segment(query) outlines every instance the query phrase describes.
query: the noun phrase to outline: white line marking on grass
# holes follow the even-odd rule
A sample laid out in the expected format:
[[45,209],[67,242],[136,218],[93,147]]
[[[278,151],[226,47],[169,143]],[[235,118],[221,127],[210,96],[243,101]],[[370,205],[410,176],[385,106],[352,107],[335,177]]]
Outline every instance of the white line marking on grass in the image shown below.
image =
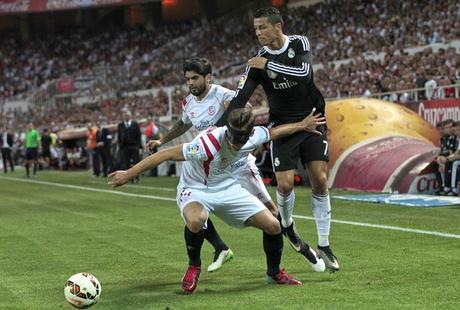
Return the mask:
[[[393,226],[366,223],[350,221],[336,220],[332,219],[331,222],[356,226],[367,227],[378,228],[382,229],[399,231],[416,233],[421,234],[431,235],[449,238],[453,238],[460,239],[460,235],[433,231],[429,231],[417,229],[408,228]],[[315,220],[315,218],[306,216],[297,215],[293,215],[294,218],[298,218],[310,220]]]
[[32,183],[36,184],[49,185],[59,187],[74,189],[105,193],[115,194],[125,196],[144,198],[160,200],[171,201],[176,201],[176,199],[151,195],[146,195],[130,193],[113,190],[107,190],[88,187],[72,185],[68,184],[63,184],[51,182],[35,180],[15,178],[11,177],[6,177],[0,176],[0,179],[4,179],[9,180],[26,183]]
[[[27,183],[33,183],[53,186],[74,189],[98,192],[115,194],[119,195],[142,198],[151,199],[170,201],[176,201],[176,199],[165,197],[129,193],[112,190],[107,190],[67,184],[63,184],[44,181],[17,178],[0,176],[0,179],[4,179],[9,180]],[[366,223],[350,221],[336,220],[333,219],[332,222],[342,224],[365,227],[377,228],[381,229],[398,231],[416,233],[420,234],[431,235],[440,237],[460,239],[460,235],[456,234],[446,233],[416,229],[393,226]],[[297,218],[309,220],[314,220],[314,217],[303,216],[299,215],[293,215],[294,218]]]
[[154,190],[158,190],[172,192],[176,192],[176,189],[174,188],[154,187],[156,186],[146,186],[130,184],[126,184],[128,185],[124,185],[125,187],[138,188]]

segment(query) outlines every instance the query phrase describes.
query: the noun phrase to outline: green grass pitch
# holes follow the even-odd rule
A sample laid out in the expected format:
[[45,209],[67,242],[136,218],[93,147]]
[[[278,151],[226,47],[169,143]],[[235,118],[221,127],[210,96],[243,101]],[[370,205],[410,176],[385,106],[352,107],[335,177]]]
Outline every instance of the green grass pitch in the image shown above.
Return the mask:
[[[74,273],[86,271],[93,273],[102,283],[101,299],[94,309],[460,309],[460,206],[436,208],[413,208],[332,200],[333,219],[392,226],[453,234],[453,238],[380,228],[363,227],[339,223],[332,223],[331,244],[342,266],[339,273],[314,273],[308,264],[285,243],[282,266],[304,283],[298,287],[284,287],[269,285],[265,282],[265,259],[262,247],[262,233],[252,228],[240,230],[228,226],[214,217],[217,229],[235,253],[235,258],[216,273],[202,272],[197,290],[193,295],[184,295],[179,284],[188,262],[183,239],[183,223],[174,200],[177,178],[141,178],[140,186],[132,185],[113,190],[106,184],[107,179],[89,177],[89,172],[41,172],[29,181],[19,172],[0,176],[0,309],[72,309],[63,296],[64,282]],[[295,215],[312,216],[310,208],[310,190],[297,187]],[[305,239],[316,246],[316,231],[314,221],[297,217],[296,222],[299,230]],[[211,261],[213,253],[209,244],[205,243],[202,250],[203,270]],[[131,193],[136,195],[118,195],[113,192]],[[168,198],[162,201],[149,196]],[[274,188],[269,188],[273,198]]]

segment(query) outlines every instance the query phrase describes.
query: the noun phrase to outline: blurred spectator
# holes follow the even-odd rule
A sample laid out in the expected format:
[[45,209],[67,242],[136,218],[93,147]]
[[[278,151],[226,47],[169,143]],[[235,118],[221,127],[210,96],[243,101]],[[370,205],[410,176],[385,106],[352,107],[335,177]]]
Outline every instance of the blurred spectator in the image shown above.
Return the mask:
[[[149,114],[146,127],[144,131],[144,134],[146,138],[146,143],[147,143],[152,140],[157,140],[161,139],[160,132],[159,128],[158,127],[155,123],[153,119],[153,115]],[[158,171],[157,167],[156,167],[151,170],[150,171],[149,176],[156,176],[158,175]],[[157,152],[158,148],[156,147],[152,149],[150,149],[150,153],[152,154]]]
[[433,79],[429,79],[425,84],[425,95],[428,100],[434,99],[435,93],[435,92],[437,85],[436,81]]
[[[129,168],[134,165],[140,161],[140,151],[142,150],[141,137],[141,133],[140,128],[137,122],[132,119],[132,115],[130,111],[124,111],[123,114],[123,121],[118,124],[118,142],[121,158],[121,168],[125,170]],[[137,183],[140,181],[138,176],[132,181]]]
[[99,177],[100,175],[100,162],[98,150],[97,145],[97,134],[98,128],[90,123],[88,123],[87,128],[87,149],[89,152],[91,156],[91,161],[93,173],[94,178],[95,177]]
[[459,176],[460,160],[460,122],[456,122],[455,125],[456,146],[456,150],[450,155],[446,157],[446,161],[451,162],[452,162],[451,185],[451,189],[449,193],[453,195],[459,195],[460,180]]
[[455,132],[454,121],[450,120],[445,120],[436,125],[440,132],[440,150],[439,154],[430,164],[437,181],[435,195],[448,195],[450,191],[451,185],[451,180],[452,162],[448,162],[446,158],[455,152],[457,148],[457,138]]
[[12,150],[14,142],[14,136],[6,125],[0,133],[0,144],[1,152],[3,163],[3,167],[4,173],[7,173],[8,168],[8,164],[10,166],[11,172],[14,172],[14,166],[12,158]]
[[40,134],[35,128],[33,123],[29,123],[25,135],[25,139],[26,161],[25,165],[26,171],[26,175],[29,179],[30,175],[30,165],[33,164],[33,176],[35,176],[37,171],[39,147],[40,143]]
[[101,160],[102,166],[103,176],[106,177],[111,170],[112,163],[111,148],[111,141],[112,137],[105,125],[100,123],[102,122],[97,122],[97,126],[98,130],[97,133],[97,152]]
[[46,127],[43,131],[41,138],[41,148],[42,152],[41,153],[41,157],[47,169],[50,167],[51,157],[51,153],[50,146],[51,148],[52,139],[47,128]]

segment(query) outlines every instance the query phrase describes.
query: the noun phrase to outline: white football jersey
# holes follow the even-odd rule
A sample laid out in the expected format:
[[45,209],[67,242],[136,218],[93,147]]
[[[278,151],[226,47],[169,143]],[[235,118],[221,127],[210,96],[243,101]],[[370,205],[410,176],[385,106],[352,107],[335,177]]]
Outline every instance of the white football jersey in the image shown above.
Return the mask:
[[235,92],[219,85],[211,84],[209,92],[206,95],[200,102],[194,95],[190,94],[182,101],[182,120],[184,124],[188,124],[192,123],[195,128],[200,132],[214,125],[223,114],[225,110],[224,103],[225,101],[229,101],[235,96]]
[[178,186],[184,188],[190,188],[216,190],[226,188],[235,182],[243,171],[247,163],[249,153],[255,150],[257,146],[270,141],[270,132],[266,127],[256,126],[251,136],[245,145],[238,151],[232,150],[230,145],[225,138],[225,133],[228,127],[211,128],[201,133],[191,142],[183,145],[183,154],[186,160],[183,165],[179,184]]

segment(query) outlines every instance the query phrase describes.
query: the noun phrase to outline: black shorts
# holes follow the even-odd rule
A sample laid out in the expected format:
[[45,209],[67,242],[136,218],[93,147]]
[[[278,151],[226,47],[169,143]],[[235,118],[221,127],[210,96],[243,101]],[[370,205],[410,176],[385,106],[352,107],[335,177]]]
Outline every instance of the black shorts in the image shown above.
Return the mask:
[[51,156],[50,149],[43,149],[42,152],[41,156],[45,158],[51,158]]
[[36,160],[38,156],[38,149],[36,148],[26,148],[26,160]]
[[321,135],[304,132],[300,132],[295,134],[272,142],[272,159],[273,167],[276,172],[296,169],[299,158],[304,166],[307,162],[316,161],[322,161],[329,162],[328,152],[329,148],[328,146],[327,135],[325,132]]

